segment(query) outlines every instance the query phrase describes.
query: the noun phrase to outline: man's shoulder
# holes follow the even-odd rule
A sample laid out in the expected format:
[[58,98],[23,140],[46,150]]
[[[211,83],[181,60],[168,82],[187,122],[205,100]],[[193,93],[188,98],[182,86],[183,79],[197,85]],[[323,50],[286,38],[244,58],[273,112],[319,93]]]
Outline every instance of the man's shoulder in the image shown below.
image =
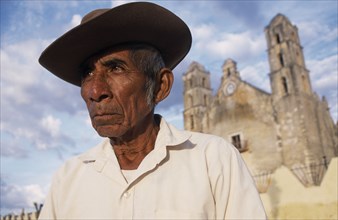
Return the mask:
[[104,147],[107,141],[108,140],[103,140],[102,142],[95,146],[78,155],[72,157],[66,160],[57,171],[57,175],[65,176],[70,175],[72,175],[84,166],[84,165],[95,162],[100,156],[101,158],[103,154],[104,156]]
[[161,128],[167,131],[161,134],[164,135],[170,136],[169,144],[172,146],[177,146],[194,149],[198,151],[200,150],[204,151],[210,148],[210,151],[214,151],[216,153],[220,151],[232,151],[228,153],[231,153],[234,149],[232,144],[222,137],[215,135],[211,134],[192,131],[186,130],[182,130],[178,129],[174,126],[166,122],[163,118]]
[[100,143],[93,147],[88,149],[88,150],[80,154],[73,158],[74,159],[81,160],[79,161],[93,160],[97,159],[99,157],[103,157],[105,154],[106,149],[107,145],[109,145],[109,140],[108,138],[104,138]]
[[217,143],[223,145],[231,145],[231,144],[227,142],[224,138],[211,134],[192,131],[179,129],[177,128],[173,125],[167,122],[162,117],[161,124],[161,130],[164,130],[164,132],[160,132],[162,136],[166,136],[170,143],[168,144],[173,145],[175,145],[181,142],[181,143],[188,142],[186,141],[196,144],[200,144],[204,145],[215,144]]
[[221,146],[232,147],[232,145],[226,140],[222,137],[215,135],[206,133],[187,131],[191,134],[190,141],[194,143],[209,146],[209,145],[216,146]]
[[222,137],[216,135],[198,132],[190,131],[183,131],[188,134],[189,138],[183,143],[180,146],[183,148],[187,148],[192,150],[197,153],[199,152],[208,157],[213,157],[219,155],[226,155],[230,156],[236,154],[236,150],[234,146],[232,144]]

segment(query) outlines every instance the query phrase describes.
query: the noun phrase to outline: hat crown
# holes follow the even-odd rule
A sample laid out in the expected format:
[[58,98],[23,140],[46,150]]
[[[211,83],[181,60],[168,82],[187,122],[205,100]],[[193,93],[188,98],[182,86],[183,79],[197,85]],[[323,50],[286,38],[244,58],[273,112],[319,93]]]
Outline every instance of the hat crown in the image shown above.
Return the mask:
[[102,14],[103,14],[109,10],[110,9],[97,9],[95,10],[94,10],[88,13],[82,18],[81,23],[82,24],[91,20]]

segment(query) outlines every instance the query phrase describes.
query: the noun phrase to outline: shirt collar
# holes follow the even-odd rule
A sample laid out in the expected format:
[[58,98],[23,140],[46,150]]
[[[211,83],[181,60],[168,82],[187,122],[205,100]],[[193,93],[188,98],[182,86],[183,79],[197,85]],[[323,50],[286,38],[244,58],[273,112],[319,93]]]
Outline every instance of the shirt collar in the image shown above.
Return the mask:
[[189,132],[179,130],[175,127],[166,122],[166,120],[160,115],[155,115],[156,118],[157,116],[160,120],[160,129],[158,133],[155,144],[155,148],[157,148],[157,145],[172,146],[180,145],[189,139],[191,135]]
[[[156,138],[154,150],[149,153],[144,160],[151,160],[155,163],[158,164],[166,157],[167,153],[167,146],[175,146],[179,145],[183,143],[189,139],[191,135],[189,132],[179,130],[175,127],[166,122],[166,120],[160,115],[155,114],[156,119],[160,120],[160,129]],[[92,163],[97,171],[101,172],[107,161],[112,161],[119,168],[118,162],[111,145],[109,138],[105,138],[105,139],[102,143],[79,156],[79,158],[84,164]]]

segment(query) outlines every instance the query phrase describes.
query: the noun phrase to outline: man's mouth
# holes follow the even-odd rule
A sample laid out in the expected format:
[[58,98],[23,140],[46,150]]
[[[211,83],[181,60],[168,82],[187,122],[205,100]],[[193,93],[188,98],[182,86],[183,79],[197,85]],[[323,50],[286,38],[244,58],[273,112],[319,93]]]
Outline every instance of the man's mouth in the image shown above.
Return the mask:
[[122,116],[121,114],[113,113],[107,113],[103,114],[97,114],[92,117],[93,122],[98,126],[103,125],[110,125],[117,124],[121,122]]

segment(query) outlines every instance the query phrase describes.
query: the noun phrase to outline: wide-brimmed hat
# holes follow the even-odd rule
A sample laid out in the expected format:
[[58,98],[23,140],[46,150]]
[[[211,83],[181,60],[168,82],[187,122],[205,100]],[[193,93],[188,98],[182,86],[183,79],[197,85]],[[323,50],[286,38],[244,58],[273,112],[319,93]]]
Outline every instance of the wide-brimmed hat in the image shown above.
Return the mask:
[[187,25],[177,16],[168,10],[156,4],[147,2],[136,2],[126,4],[110,9],[99,9],[91,12],[84,16],[80,24],[57,39],[43,51],[39,59],[40,64],[55,75],[66,81],[80,87],[81,83],[80,65],[89,57],[107,48],[122,44],[131,43],[144,43],[152,46],[158,49],[164,60],[166,67],[173,69],[186,55],[190,49],[192,40],[190,31]]

